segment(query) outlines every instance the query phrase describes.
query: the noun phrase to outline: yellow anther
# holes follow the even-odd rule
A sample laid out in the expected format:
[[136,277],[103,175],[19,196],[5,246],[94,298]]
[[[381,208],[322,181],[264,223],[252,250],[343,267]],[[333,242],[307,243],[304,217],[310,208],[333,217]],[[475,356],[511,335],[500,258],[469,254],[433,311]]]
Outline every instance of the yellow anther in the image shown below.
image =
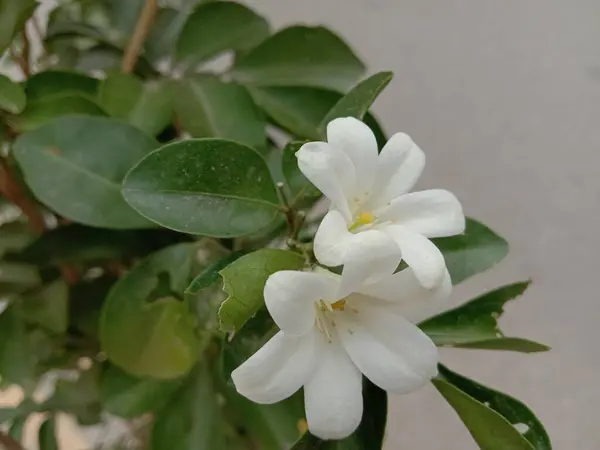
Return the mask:
[[346,301],[344,300],[339,300],[331,304],[331,306],[333,310],[339,310],[343,311],[345,307]]
[[364,225],[373,223],[375,220],[375,216],[371,213],[367,212],[365,213],[361,213],[358,218],[357,222],[358,222]]
[[297,421],[297,428],[300,435],[302,435],[308,431],[308,425],[306,420],[302,418]]

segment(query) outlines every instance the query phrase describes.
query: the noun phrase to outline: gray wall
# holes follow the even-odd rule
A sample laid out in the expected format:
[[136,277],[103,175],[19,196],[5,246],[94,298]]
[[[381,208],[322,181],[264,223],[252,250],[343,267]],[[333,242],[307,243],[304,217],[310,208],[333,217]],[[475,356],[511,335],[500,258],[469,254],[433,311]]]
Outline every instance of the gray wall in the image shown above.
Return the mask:
[[[500,352],[442,351],[442,360],[458,371],[521,398],[534,409],[546,425],[556,449],[592,450],[600,448],[600,387],[597,378],[600,373],[600,300],[597,295],[600,218],[600,1],[586,0],[255,0],[248,3],[271,18],[277,27],[292,23],[324,24],[343,34],[373,71],[392,69],[397,76],[374,107],[388,132],[407,131],[429,156],[422,187],[445,187],[458,194],[468,214],[485,222],[509,240],[513,252],[500,266],[455,290],[454,302],[466,301],[472,294],[515,280],[533,278],[534,284],[522,299],[509,305],[501,323],[507,334],[526,336],[553,346],[551,353],[528,355]],[[411,395],[392,399],[387,449],[471,450],[477,448],[460,422],[432,388]]]

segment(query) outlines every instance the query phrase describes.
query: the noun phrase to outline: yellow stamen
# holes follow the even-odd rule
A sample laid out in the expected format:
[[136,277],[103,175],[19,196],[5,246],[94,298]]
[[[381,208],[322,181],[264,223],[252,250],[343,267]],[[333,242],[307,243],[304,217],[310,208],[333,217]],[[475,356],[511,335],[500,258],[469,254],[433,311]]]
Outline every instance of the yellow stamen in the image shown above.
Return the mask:
[[359,222],[364,225],[369,224],[375,221],[375,217],[372,213],[366,212],[368,213],[361,213],[358,218],[357,222]]
[[304,419],[299,419],[297,422],[297,428],[300,435],[301,435],[307,432],[308,428],[308,425],[306,420]]
[[339,300],[330,305],[333,310],[339,310],[343,311],[345,307],[346,301],[344,300]]

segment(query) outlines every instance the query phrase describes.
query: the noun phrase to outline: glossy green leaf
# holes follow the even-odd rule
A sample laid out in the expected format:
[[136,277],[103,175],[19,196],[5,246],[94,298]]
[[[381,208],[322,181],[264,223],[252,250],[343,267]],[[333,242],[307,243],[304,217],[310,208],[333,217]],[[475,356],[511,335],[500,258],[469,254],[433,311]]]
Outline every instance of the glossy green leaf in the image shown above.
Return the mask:
[[99,91],[99,104],[110,116],[122,119],[151,135],[155,135],[164,130],[171,121],[173,112],[172,100],[169,86],[166,82],[154,81],[145,83],[134,75],[114,72],[109,74],[102,84]]
[[453,284],[457,284],[474,275],[487,270],[502,260],[508,253],[508,243],[489,228],[476,220],[467,217],[466,230],[464,234],[451,237],[433,239],[434,244],[443,252]]
[[541,344],[522,339],[505,337],[498,326],[497,320],[502,314],[505,303],[523,294],[531,282],[527,281],[504,286],[481,296],[461,306],[441,314],[420,324],[420,328],[439,346],[447,346],[504,350],[527,352],[545,351],[549,348]]
[[68,324],[68,300],[69,290],[65,280],[59,279],[46,285],[35,291],[23,295],[22,304],[22,312],[23,316],[27,321],[32,322],[54,333],[59,334],[66,332]]
[[325,136],[327,124],[335,118],[346,117],[353,117],[362,120],[369,109],[379,95],[391,81],[393,77],[393,72],[379,72],[362,81],[350,90],[345,96],[340,99],[324,118],[320,126],[321,136]]
[[37,73],[33,75],[26,81],[25,90],[29,101],[36,101],[50,97],[67,94],[84,94],[94,99],[98,91],[100,80],[79,72],[51,70]]
[[365,67],[344,41],[332,32],[322,27],[291,26],[280,31],[264,41],[236,64],[232,73],[235,79],[242,83],[264,86],[309,86],[344,91],[354,86],[363,74]]
[[266,163],[256,151],[238,143],[217,139],[200,139],[170,144],[155,151],[139,162],[128,174],[123,183],[123,195],[129,204],[146,217],[166,227],[187,233],[221,237],[234,237],[252,233],[269,225],[278,212],[278,197]]
[[35,385],[33,370],[33,359],[29,342],[26,334],[25,325],[20,315],[19,304],[15,303],[7,307],[0,315],[0,375],[3,383],[7,382],[17,384],[23,387],[27,390],[31,391]]
[[247,50],[253,48],[269,35],[269,26],[266,20],[247,7],[238,3],[221,1],[215,1],[200,5],[188,19],[178,39],[176,50],[176,60],[186,66],[192,66],[200,62],[205,61],[227,50]]
[[241,257],[220,272],[223,278],[223,288],[229,296],[222,304],[219,310],[219,315],[222,330],[235,331],[240,330],[243,326],[264,304],[263,290],[268,277],[275,272],[282,270],[300,270],[305,264],[304,257],[296,253],[284,250],[274,249],[263,249]]
[[550,440],[543,426],[530,409],[520,401],[500,392],[494,390],[451,371],[440,364],[438,378],[433,380],[434,385],[456,411],[482,449],[497,450],[518,449],[552,450]]
[[177,116],[183,129],[195,137],[216,137],[230,140],[245,144],[260,150],[266,146],[266,134],[265,129],[266,123],[244,87],[235,83],[228,83],[220,81],[218,77],[205,75],[182,80],[175,87],[175,102]]
[[221,436],[221,421],[219,404],[209,369],[205,364],[199,364],[190,374],[184,385],[175,394],[170,401],[157,415],[151,433],[151,450],[172,450],[175,442],[178,450],[219,449],[219,446],[214,444]]
[[308,431],[290,450],[377,450],[382,448],[384,438],[387,416],[387,393],[364,378],[363,397],[363,414],[361,422],[357,430],[350,436],[342,440],[324,441],[312,435]]
[[60,214],[74,221],[93,226],[111,228],[138,228],[152,226],[149,222],[129,207],[121,196],[121,181],[132,165],[158,145],[155,141],[132,126],[113,119],[70,116],[53,121],[40,129],[21,135],[15,143],[14,154],[24,174],[26,183],[40,201]]
[[300,170],[298,166],[298,161],[295,155],[296,153],[305,142],[303,141],[292,141],[287,144],[283,150],[282,161],[282,171],[288,186],[294,199],[299,199],[303,197],[319,197],[321,194],[319,190],[308,180]]
[[153,412],[159,410],[168,402],[170,397],[180,386],[182,382],[180,379],[170,380],[159,380],[151,378],[140,378],[131,376],[117,367],[111,365],[102,375],[101,392],[104,409],[108,412],[124,418],[133,418],[148,412]]
[[35,0],[0,0],[0,54],[2,54],[10,45],[15,35],[22,30],[26,22],[33,13],[37,5]]
[[26,103],[26,97],[22,87],[19,84],[15,83],[8,77],[0,74],[0,109],[8,112],[12,114],[19,114],[24,110]]
[[189,283],[193,257],[194,247],[190,244],[181,244],[165,248],[149,256],[116,283],[104,304],[100,326],[100,338],[102,347],[112,362],[132,375],[165,379],[178,377],[189,371],[199,356],[199,341],[196,335],[195,317],[185,303],[179,300]]
[[71,115],[103,116],[107,114],[104,111],[93,99],[78,93],[64,93],[29,102],[26,108],[21,115],[14,117],[10,119],[11,126],[16,130],[22,133],[36,129],[51,122],[56,119],[64,116]]
[[42,450],[59,450],[56,434],[56,429],[55,418],[56,417],[52,416],[48,418],[40,425],[38,437],[39,449]]
[[257,105],[278,125],[296,137],[315,140],[322,140],[319,131],[319,125],[327,114],[340,98],[341,94],[330,90],[307,87],[250,87],[249,91]]

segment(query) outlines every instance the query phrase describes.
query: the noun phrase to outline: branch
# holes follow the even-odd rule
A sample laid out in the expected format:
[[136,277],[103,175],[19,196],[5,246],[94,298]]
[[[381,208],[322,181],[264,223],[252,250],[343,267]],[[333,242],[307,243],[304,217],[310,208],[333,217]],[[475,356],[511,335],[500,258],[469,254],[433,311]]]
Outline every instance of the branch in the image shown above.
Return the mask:
[[3,160],[0,163],[0,193],[8,200],[21,209],[28,219],[30,224],[36,231],[42,232],[46,229],[45,221],[35,202],[29,197],[16,180],[13,175],[7,162]]
[[142,10],[134,29],[133,33],[125,51],[121,67],[122,72],[127,73],[131,73],[134,68],[142,49],[143,44],[149,32],[151,25],[153,24],[157,9],[157,0],[146,0],[145,4]]

